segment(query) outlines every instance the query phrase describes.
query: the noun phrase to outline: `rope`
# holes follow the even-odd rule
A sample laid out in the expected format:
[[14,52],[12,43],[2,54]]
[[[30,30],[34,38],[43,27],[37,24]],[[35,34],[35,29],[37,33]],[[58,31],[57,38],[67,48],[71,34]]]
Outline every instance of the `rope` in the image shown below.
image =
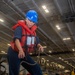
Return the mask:
[[[40,51],[39,50],[38,57],[37,61],[33,64],[29,63],[25,61],[23,61],[19,64],[22,65],[20,64],[25,63],[31,66],[34,66],[38,63],[40,55]],[[49,57],[52,57],[50,56],[46,53],[46,52],[42,52]],[[22,69],[21,71],[20,69],[20,72],[24,70],[26,69]]]
[[[33,64],[29,63],[25,61],[23,61],[19,64],[25,63],[32,66],[36,65],[38,63],[40,55],[40,51],[39,50],[38,57],[37,61]],[[45,52],[43,52],[46,56],[50,57],[52,56],[50,56]]]
[[25,61],[23,61],[19,64],[25,63],[32,66],[36,65],[38,63],[40,54],[40,52],[39,50],[38,57],[37,61],[33,64],[29,63]]

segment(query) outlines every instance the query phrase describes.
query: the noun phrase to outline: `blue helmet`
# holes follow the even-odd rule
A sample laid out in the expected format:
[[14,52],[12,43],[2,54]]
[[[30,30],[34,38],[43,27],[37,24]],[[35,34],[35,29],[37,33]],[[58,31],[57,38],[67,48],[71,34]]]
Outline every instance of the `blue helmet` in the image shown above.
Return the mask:
[[31,21],[35,23],[39,22],[38,21],[38,15],[36,11],[34,10],[29,10],[26,14],[26,18]]

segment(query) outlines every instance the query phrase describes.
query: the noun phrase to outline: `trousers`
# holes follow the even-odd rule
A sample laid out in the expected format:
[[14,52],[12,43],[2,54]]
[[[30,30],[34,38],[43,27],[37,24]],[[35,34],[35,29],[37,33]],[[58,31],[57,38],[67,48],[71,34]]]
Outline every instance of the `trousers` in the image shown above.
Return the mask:
[[[25,61],[29,63],[34,64],[35,62],[34,61],[29,54],[24,58],[20,59],[19,57],[18,59],[18,52],[15,52],[10,46],[8,49],[8,54],[7,52],[8,57],[9,71],[9,75],[19,75],[20,68],[20,63],[23,61]],[[22,63],[21,65],[32,75],[43,75],[42,72],[42,71],[39,64],[37,64],[33,66],[29,65],[25,63]]]

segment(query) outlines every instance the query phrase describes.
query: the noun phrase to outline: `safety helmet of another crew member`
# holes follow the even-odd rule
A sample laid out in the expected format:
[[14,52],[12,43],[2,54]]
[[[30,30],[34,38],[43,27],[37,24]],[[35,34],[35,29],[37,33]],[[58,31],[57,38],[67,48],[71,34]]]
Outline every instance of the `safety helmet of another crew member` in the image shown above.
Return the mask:
[[26,14],[26,18],[31,21],[35,23],[38,23],[38,15],[36,11],[34,10],[29,10]]

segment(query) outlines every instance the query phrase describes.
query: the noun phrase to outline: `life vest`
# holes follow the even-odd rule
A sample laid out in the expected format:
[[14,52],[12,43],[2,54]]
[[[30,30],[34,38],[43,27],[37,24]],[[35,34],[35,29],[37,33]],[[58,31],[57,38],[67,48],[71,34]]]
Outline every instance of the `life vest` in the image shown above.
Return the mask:
[[[35,31],[37,28],[37,26],[35,25],[31,27],[33,28],[29,29],[26,25],[26,24],[24,20],[19,20],[17,24],[12,27],[13,31],[14,30],[19,26],[23,27],[22,28],[22,37],[20,43],[24,51],[26,50],[25,47],[26,46],[27,46],[28,52],[32,52],[34,49],[35,43],[31,43],[31,45],[29,42],[33,41],[29,39],[33,39],[33,37],[36,42],[35,36],[36,38],[36,32]],[[14,42],[14,40],[10,43],[12,48],[12,49],[18,52],[18,48],[16,46]]]

